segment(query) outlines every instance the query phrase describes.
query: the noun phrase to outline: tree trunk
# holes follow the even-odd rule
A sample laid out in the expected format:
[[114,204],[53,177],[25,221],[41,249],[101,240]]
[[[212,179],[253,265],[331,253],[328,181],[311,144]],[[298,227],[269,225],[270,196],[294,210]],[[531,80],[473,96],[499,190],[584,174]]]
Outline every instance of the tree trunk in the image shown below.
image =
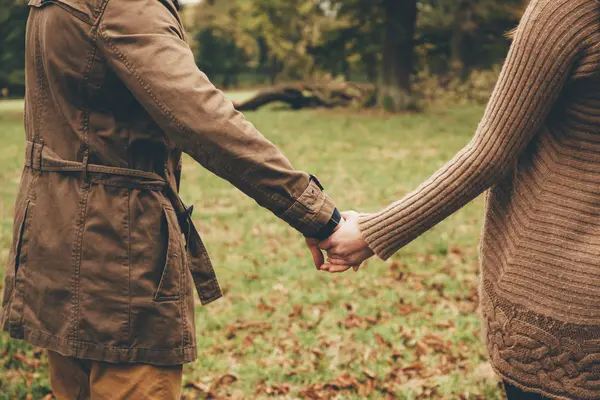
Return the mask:
[[372,84],[376,85],[378,81],[379,67],[379,62],[376,54],[372,52],[369,52],[362,55],[363,59],[364,59],[365,71],[367,78],[368,82],[372,83]]
[[411,96],[411,77],[413,70],[414,48],[414,37],[417,14],[417,0],[385,0],[384,3],[386,20],[385,25],[385,34],[382,63],[379,82],[378,105],[388,111],[395,112],[405,111],[413,107],[414,103]]
[[303,83],[295,84],[263,90],[251,98],[243,102],[235,103],[235,108],[240,111],[254,111],[265,105],[275,102],[280,102],[287,103],[292,109],[313,108],[321,107],[326,108],[355,106],[356,107],[369,107],[373,106],[373,94],[375,90],[374,85],[349,82],[334,82],[325,83]]
[[468,70],[465,58],[467,48],[465,45],[466,34],[464,28],[466,24],[468,24],[471,18],[471,0],[458,0],[452,31],[451,45],[450,64],[451,74],[463,80],[468,76]]
[[280,70],[280,68],[278,60],[274,55],[270,63],[269,74],[271,85],[275,85],[277,81],[277,76]]

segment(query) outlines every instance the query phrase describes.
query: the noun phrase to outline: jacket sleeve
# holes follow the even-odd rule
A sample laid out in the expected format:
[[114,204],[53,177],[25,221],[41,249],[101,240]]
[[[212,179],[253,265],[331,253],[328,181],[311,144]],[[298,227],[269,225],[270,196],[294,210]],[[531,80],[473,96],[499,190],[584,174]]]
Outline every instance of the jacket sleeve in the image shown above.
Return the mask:
[[174,5],[170,0],[109,0],[97,23],[97,43],[99,53],[167,135],[168,140],[212,172],[230,182],[264,207],[270,210],[306,236],[314,235],[329,222],[335,207],[316,179],[309,174],[295,170],[283,154],[255,128],[209,80],[197,67],[192,52],[186,43],[184,30]]

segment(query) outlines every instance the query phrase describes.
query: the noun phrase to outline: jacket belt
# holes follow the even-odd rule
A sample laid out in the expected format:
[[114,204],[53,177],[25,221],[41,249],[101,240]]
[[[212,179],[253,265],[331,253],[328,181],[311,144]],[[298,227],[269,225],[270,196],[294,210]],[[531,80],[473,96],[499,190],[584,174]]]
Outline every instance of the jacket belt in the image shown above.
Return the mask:
[[129,183],[141,186],[152,184],[159,185],[164,189],[164,193],[175,209],[180,227],[186,238],[186,245],[188,256],[188,267],[191,273],[198,294],[203,305],[207,304],[222,297],[222,292],[220,288],[211,262],[205,247],[191,218],[193,207],[186,207],[173,185],[156,173],[138,170],[64,160],[42,143],[35,143],[28,141],[26,145],[25,166],[43,172],[81,172],[86,176],[90,174],[99,174],[114,175],[126,178]]

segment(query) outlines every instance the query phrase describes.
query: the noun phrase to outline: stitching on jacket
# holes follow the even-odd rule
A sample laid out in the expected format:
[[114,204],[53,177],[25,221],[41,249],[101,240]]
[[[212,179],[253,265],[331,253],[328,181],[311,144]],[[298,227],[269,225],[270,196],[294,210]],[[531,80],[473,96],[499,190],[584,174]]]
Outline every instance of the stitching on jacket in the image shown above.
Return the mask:
[[131,314],[132,316],[131,308],[132,310],[131,303],[131,215],[130,204],[131,190],[128,188],[126,201],[127,213],[124,223],[126,225],[127,237],[127,259],[126,257],[128,276],[128,317],[127,324],[126,337],[127,343],[132,343],[130,342],[131,336]]
[[41,54],[41,39],[40,37],[41,21],[42,16],[38,14],[36,21],[34,38],[35,44],[35,62],[37,87],[36,100],[36,108],[34,111],[34,118],[36,121],[33,137],[35,143],[40,136],[40,131],[42,124],[43,116],[45,112],[46,105],[47,79],[45,71],[43,67],[43,60]]
[[181,241],[181,230],[179,233],[179,249],[182,253],[181,258],[181,263],[179,267],[180,283],[179,281],[180,303],[180,310],[182,322],[182,347],[188,343],[187,320],[185,310],[186,312],[187,284],[187,276],[186,272],[189,268],[187,264],[188,260],[187,259],[186,249]]
[[[81,253],[83,238],[83,232],[85,224],[85,217],[87,213],[87,202],[89,191],[89,183],[84,183],[80,190],[79,215],[79,220],[77,224],[75,240],[73,246],[72,282],[73,290],[71,301],[72,307],[70,325],[72,325],[71,332],[67,337],[71,337],[71,341],[76,342],[78,338],[77,322],[79,319],[79,274],[82,256]],[[75,351],[78,350],[74,342]]]
[[95,37],[97,34],[97,30],[94,26],[90,31],[91,40],[92,48],[88,54],[87,59],[87,63],[86,68],[84,71],[84,80],[85,84],[84,99],[84,103],[82,119],[82,124],[81,128],[84,135],[84,141],[85,149],[89,154],[89,122],[90,114],[89,107],[90,95],[88,91],[89,89],[90,75],[94,65],[94,61],[97,53],[98,47],[96,43]]
[[93,16],[96,18],[94,22],[94,24],[96,27],[98,23],[107,4],[109,0],[103,0],[100,4],[100,5],[93,9]]
[[[90,183],[84,182],[80,188],[79,220],[76,225],[75,231],[76,235],[73,247],[72,280],[73,289],[71,302],[73,307],[70,324],[72,325],[71,330],[71,336],[74,340],[79,338],[79,332],[77,327],[79,319],[80,309],[79,311],[80,269],[82,260],[83,242],[83,234],[85,226],[85,219],[87,212]],[[89,77],[94,64],[97,48],[95,41],[92,39],[92,48],[88,53],[86,67],[84,71],[84,80],[86,87],[84,98],[83,117],[82,115],[81,127],[84,137],[84,146],[88,152],[89,110],[89,96],[88,91]],[[95,28],[92,28],[89,34],[93,39],[95,32]]]

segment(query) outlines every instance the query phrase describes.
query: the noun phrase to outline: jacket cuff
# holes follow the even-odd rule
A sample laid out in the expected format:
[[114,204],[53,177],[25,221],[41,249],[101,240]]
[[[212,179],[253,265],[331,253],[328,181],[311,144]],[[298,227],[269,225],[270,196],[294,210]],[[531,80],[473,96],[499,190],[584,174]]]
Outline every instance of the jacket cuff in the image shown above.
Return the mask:
[[331,217],[327,224],[321,228],[318,232],[310,237],[311,238],[316,239],[320,241],[323,241],[330,237],[336,230],[342,220],[342,216],[337,208],[335,208]]
[[304,235],[306,237],[314,237],[324,227],[328,224],[336,208],[331,198],[323,192],[322,187],[316,178],[311,178],[309,184],[303,193],[294,202],[291,207],[282,214],[281,218]]

